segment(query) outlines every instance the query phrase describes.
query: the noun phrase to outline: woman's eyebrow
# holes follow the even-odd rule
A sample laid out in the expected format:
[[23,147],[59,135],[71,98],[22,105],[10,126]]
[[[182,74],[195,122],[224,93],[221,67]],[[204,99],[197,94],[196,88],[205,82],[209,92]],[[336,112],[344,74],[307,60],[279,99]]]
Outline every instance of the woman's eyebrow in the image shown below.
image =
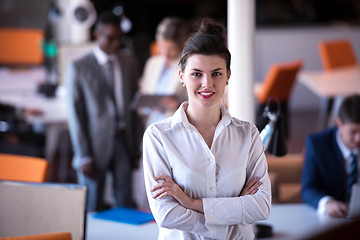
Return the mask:
[[[218,68],[211,70],[211,72],[213,72],[223,70],[223,68]],[[203,71],[199,69],[194,68],[190,70],[194,71],[203,72]]]

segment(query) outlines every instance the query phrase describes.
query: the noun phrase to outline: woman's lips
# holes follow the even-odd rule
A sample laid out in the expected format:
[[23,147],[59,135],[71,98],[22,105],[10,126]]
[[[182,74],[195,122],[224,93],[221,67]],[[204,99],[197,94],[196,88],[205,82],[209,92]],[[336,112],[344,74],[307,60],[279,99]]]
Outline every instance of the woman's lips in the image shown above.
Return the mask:
[[211,98],[215,93],[216,92],[208,91],[202,91],[198,93],[201,95],[200,96],[204,98]]

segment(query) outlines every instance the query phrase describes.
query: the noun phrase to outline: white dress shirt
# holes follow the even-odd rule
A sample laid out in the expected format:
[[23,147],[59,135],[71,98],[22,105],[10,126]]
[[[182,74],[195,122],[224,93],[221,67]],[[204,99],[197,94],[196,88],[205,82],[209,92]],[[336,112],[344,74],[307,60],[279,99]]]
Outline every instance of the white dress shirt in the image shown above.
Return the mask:
[[[344,158],[345,165],[344,167],[346,171],[347,174],[349,174],[350,166],[351,165],[350,158],[352,153],[354,153],[357,155],[358,163],[358,172],[360,172],[359,155],[359,151],[358,149],[354,150],[352,150],[345,146],[341,139],[340,132],[338,129],[336,135],[336,140],[339,147]],[[327,215],[326,210],[326,205],[328,201],[332,199],[332,197],[330,196],[325,196],[320,199],[318,204],[317,213],[320,215]],[[358,181],[356,182],[360,182],[360,174],[358,174]]]
[[[196,128],[189,123],[185,113],[188,103],[184,102],[172,117],[150,125],[145,132],[143,142],[143,152],[144,170],[146,189],[150,207],[156,221],[159,226],[159,239],[253,239],[254,235],[251,223],[268,218],[271,205],[271,190],[267,162],[264,152],[264,148],[257,129],[254,124],[236,119],[231,117],[227,110],[221,106],[222,117],[217,126],[212,144],[210,149]],[[204,213],[184,208],[173,197],[166,197],[162,199],[153,199],[150,190],[157,182],[153,179],[161,175],[168,175],[183,189],[186,194],[193,198],[201,198],[203,202]],[[253,195],[239,196],[246,182],[260,176],[261,185],[258,192]]]

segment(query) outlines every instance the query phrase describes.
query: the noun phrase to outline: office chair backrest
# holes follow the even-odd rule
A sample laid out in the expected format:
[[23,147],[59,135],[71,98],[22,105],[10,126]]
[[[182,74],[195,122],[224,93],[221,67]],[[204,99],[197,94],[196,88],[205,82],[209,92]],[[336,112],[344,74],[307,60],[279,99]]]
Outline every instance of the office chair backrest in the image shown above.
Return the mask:
[[44,37],[44,31],[39,29],[17,28],[0,28],[0,64],[11,65],[39,65],[43,64],[44,60],[41,43]]
[[70,232],[58,232],[56,233],[50,233],[34,235],[24,235],[20,236],[4,237],[0,237],[0,240],[72,240],[72,237]]
[[301,68],[303,64],[301,60],[297,60],[297,61],[273,64],[269,69],[263,82],[262,87],[256,97],[260,104],[266,104],[267,100],[271,97],[276,97],[281,102],[288,101],[293,86],[296,79],[296,75]]
[[319,42],[318,47],[322,63],[325,70],[332,70],[341,67],[351,66],[357,64],[357,60],[355,55],[351,44],[349,40],[345,39],[337,39],[339,40],[323,41]]
[[47,179],[48,163],[45,159],[33,157],[17,155],[7,154],[0,154],[0,179],[3,180],[19,181],[34,182],[45,182]]

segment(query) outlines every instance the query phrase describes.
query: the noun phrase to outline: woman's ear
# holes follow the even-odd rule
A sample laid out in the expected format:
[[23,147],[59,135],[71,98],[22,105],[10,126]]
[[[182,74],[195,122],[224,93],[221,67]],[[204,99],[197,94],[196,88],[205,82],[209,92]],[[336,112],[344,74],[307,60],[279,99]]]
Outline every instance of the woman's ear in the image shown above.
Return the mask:
[[179,75],[179,79],[182,86],[185,87],[185,83],[183,78],[183,74],[181,69],[180,68],[178,73]]
[[231,75],[231,70],[230,67],[227,73],[227,77],[229,82],[229,80]]

